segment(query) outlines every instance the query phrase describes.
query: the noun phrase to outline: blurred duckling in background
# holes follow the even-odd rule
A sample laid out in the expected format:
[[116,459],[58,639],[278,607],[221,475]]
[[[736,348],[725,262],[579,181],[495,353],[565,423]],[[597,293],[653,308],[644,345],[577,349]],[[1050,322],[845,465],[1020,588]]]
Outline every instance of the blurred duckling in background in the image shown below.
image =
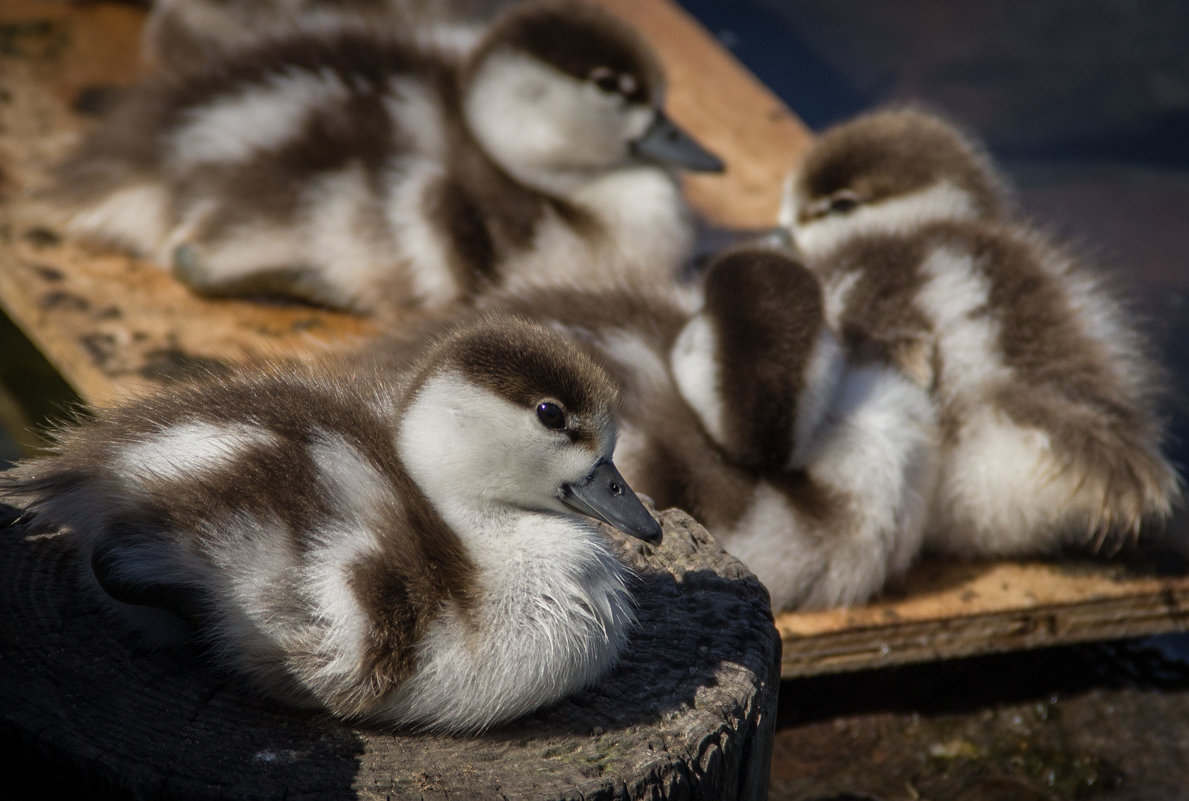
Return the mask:
[[1087,267],[1014,214],[1003,184],[981,145],[941,119],[909,108],[872,113],[826,131],[791,177],[783,215],[794,240],[824,284],[828,320],[844,335],[874,344],[933,393],[942,433],[940,483],[926,542],[935,549],[965,555],[1014,555],[1053,551],[1067,545],[1116,546],[1137,534],[1143,524],[1164,521],[1179,495],[1179,478],[1161,451],[1163,428],[1155,407],[1159,373],[1125,308]]
[[394,28],[347,26],[268,39],[184,73],[168,73],[132,91],[59,172],[50,196],[65,213],[67,230],[126,248],[165,266],[196,291],[210,295],[281,295],[359,312],[443,307],[493,286],[573,279],[589,284],[639,272],[670,280],[690,250],[693,224],[671,166],[717,171],[722,164],[667,120],[662,111],[664,80],[652,49],[634,30],[597,7],[572,0],[545,0],[518,5],[495,21],[465,60]]
[[185,386],[102,413],[93,421],[62,431],[54,455],[21,464],[0,477],[0,498],[25,507],[35,526],[67,529],[118,614],[143,625],[146,613],[192,622],[217,658],[265,693],[294,704],[320,706],[348,720],[456,731],[476,731],[553,702],[599,679],[616,662],[634,620],[624,567],[615,557],[592,516],[652,543],[662,531],[610,461],[616,437],[617,390],[606,373],[558,335],[513,317],[487,316],[446,333],[404,368],[276,367]]
[[484,304],[528,316],[570,336],[613,375],[623,394],[621,436],[615,459],[630,483],[662,507],[677,506],[691,513],[733,554],[743,560],[769,589],[774,609],[823,607],[864,602],[907,568],[919,552],[935,475],[937,437],[934,408],[926,390],[872,349],[849,350],[825,324],[823,298],[817,278],[798,262],[775,250],[755,247],[728,252],[707,268],[703,307],[692,313],[670,288],[548,289],[484,298]]
[[327,32],[342,26],[397,26],[422,39],[431,40],[444,47],[451,46],[459,53],[465,53],[478,41],[491,18],[517,0],[153,0],[141,38],[144,62],[157,69],[190,70],[199,62],[222,57],[235,50],[258,45],[261,41],[293,34],[303,30]]

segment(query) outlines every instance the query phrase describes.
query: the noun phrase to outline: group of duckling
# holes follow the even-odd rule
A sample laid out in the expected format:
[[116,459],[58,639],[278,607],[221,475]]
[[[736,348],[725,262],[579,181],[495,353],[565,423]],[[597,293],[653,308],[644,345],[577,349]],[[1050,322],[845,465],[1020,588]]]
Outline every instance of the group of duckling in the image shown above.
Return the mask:
[[[307,366],[257,365],[134,400],[59,431],[54,454],[21,464],[0,478],[0,495],[25,509],[27,524],[68,531],[112,610],[158,637],[198,630],[221,662],[265,692],[353,720],[447,730],[479,730],[559,699],[605,674],[627,642],[633,618],[627,575],[595,521],[655,543],[662,531],[632,489],[690,512],[764,581],[778,610],[864,602],[908,568],[925,548],[964,556],[1019,555],[1122,541],[1169,515],[1180,481],[1161,451],[1157,372],[1123,307],[1085,266],[1011,211],[1009,196],[981,146],[947,122],[911,108],[869,113],[823,134],[788,181],[779,237],[725,251],[691,282],[680,279],[694,233],[673,169],[719,170],[722,164],[663,116],[664,80],[652,49],[627,25],[580,0],[529,0],[511,5],[488,23],[444,17],[408,0],[366,4],[273,0],[276,22],[247,37],[242,21],[262,4],[159,2],[145,30],[158,75],[131,91],[61,169],[49,193],[70,232],[147,257],[202,294],[275,294],[377,316],[394,328],[353,358]],[[414,330],[395,326],[409,308],[439,312]]]

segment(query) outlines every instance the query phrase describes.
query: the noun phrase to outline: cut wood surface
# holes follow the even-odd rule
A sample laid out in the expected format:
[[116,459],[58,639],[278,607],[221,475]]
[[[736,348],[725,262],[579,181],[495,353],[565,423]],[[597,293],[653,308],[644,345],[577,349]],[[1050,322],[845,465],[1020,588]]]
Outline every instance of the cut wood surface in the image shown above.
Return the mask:
[[146,652],[112,629],[79,577],[83,570],[64,535],[23,536],[19,526],[5,531],[0,561],[0,750],[6,793],[27,785],[32,797],[179,799],[387,799],[391,798],[676,799],[763,799],[766,791],[777,696],[780,646],[762,585],[688,516],[674,510],[661,515],[665,539],[656,549],[607,529],[623,559],[634,568],[638,622],[619,665],[597,685],[519,722],[471,737],[371,731],[339,723],[323,715],[289,710],[245,695],[235,682],[203,666],[199,653]]
[[[136,77],[140,12],[118,5],[4,0],[0,14],[0,304],[87,402],[101,403],[192,369],[216,369],[233,362],[273,355],[306,355],[354,345],[374,332],[372,323],[320,310],[236,301],[206,301],[195,297],[166,274],[141,262],[62,240],[21,194],[43,180],[47,166],[68,151],[91,120],[70,111],[78,91],[94,84],[126,83]],[[878,603],[856,609],[779,615],[778,624],[785,640],[783,671],[787,677],[1090,639],[1185,629],[1189,625],[1182,611],[1189,588],[1186,577],[1155,578],[1112,563],[1039,564],[930,562],[910,574],[902,590]],[[783,176],[811,141],[805,126],[682,10],[668,0],[598,0],[637,26],[657,46],[669,76],[668,113],[728,163],[725,175],[688,177],[685,184],[694,207],[716,224],[757,228],[774,223]],[[1173,545],[1184,549],[1186,527],[1178,522]]]

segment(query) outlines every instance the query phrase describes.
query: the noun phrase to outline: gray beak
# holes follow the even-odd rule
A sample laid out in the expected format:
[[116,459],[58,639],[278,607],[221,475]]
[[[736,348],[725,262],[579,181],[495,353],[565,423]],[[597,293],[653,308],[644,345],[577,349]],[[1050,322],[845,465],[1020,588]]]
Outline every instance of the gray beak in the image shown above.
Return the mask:
[[716,156],[708,151],[658,110],[655,118],[652,124],[639,139],[632,143],[632,150],[636,155],[662,163],[677,166],[696,172],[723,172],[724,163]]
[[662,528],[645,508],[610,460],[599,460],[594,469],[580,484],[566,483],[559,488],[559,498],[563,503],[579,512],[607,523],[626,533],[650,543],[659,543],[662,537]]

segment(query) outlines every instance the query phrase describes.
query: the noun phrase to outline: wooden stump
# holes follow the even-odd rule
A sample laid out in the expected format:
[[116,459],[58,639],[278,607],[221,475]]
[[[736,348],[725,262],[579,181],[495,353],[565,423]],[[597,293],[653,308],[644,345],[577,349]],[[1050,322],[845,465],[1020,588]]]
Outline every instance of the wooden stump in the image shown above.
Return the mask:
[[201,653],[144,651],[112,628],[78,578],[80,566],[64,535],[33,536],[16,526],[3,532],[0,548],[0,739],[6,766],[0,785],[22,785],[29,797],[216,799],[561,798],[762,799],[766,791],[780,667],[780,645],[763,588],[741,563],[727,555],[690,516],[673,509],[661,514],[665,542],[656,549],[612,532],[621,553],[637,572],[638,625],[619,666],[597,686],[514,723],[477,736],[456,737],[373,731],[350,727],[321,714],[292,711],[252,697],[228,677],[200,664]]

